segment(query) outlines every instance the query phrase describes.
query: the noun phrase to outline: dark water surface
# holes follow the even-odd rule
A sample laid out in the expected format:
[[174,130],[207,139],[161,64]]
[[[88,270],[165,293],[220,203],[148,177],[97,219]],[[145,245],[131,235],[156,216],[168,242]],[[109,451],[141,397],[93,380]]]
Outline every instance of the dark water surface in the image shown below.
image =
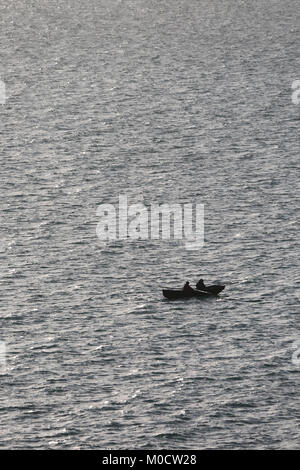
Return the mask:
[[[112,0],[18,1],[0,4],[0,77],[6,84],[7,100],[0,106],[1,160],[1,338],[6,344],[6,363],[1,379],[0,448],[113,448],[203,449],[208,448],[299,448],[299,364],[292,362],[293,343],[299,336],[299,105],[293,104],[291,84],[299,78],[299,1]],[[205,205],[205,247],[191,252],[173,241],[137,240],[101,244],[96,235],[98,204],[118,202],[119,194],[127,194],[130,204],[142,200],[146,203],[197,202]],[[226,289],[218,300],[172,302],[162,300],[162,286],[179,287],[188,279],[193,283],[201,276],[205,281],[226,283]]]

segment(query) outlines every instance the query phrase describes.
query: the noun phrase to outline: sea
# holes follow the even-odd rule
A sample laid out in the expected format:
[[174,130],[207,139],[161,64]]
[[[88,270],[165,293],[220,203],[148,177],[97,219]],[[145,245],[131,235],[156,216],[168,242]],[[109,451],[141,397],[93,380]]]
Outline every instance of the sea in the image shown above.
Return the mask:
[[[300,82],[299,43],[300,5],[298,0],[14,0],[0,0],[0,133],[1,183],[0,374],[0,449],[299,449],[299,389],[300,367],[299,293],[299,156]],[[128,205],[143,204],[148,215],[152,204],[203,206],[204,241],[193,249],[174,237],[133,237],[101,239],[98,232],[103,207],[117,214],[120,197],[127,198]],[[216,298],[169,301],[163,297],[162,289],[181,289],[187,280],[193,287],[200,277],[208,284],[225,284],[225,290]]]

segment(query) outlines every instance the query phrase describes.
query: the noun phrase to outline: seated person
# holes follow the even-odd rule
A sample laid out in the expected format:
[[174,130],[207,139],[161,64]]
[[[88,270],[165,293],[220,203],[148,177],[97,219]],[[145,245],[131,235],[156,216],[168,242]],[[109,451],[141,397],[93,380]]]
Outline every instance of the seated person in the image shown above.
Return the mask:
[[189,281],[187,281],[184,286],[183,289],[183,291],[187,292],[192,291],[193,291],[192,287],[190,286]]
[[200,290],[205,289],[205,285],[204,284],[203,279],[201,279],[197,282],[196,287],[199,291]]

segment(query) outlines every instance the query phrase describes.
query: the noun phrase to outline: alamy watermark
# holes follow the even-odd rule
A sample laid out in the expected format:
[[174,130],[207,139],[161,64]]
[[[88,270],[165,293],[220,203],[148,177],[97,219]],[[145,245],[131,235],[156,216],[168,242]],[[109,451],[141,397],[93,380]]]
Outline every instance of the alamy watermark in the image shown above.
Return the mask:
[[197,250],[204,246],[204,204],[180,203],[165,204],[151,204],[148,208],[142,203],[128,205],[128,197],[125,195],[119,195],[119,201],[117,207],[112,204],[102,204],[98,206],[97,213],[101,221],[97,224],[96,232],[99,239],[103,242],[107,242],[117,240],[137,240],[141,239],[160,240],[174,240],[181,241],[187,250]]
[[293,104],[298,105],[300,104],[300,80],[294,80],[291,86],[292,90],[294,90],[292,94],[292,100]]
[[4,341],[0,340],[0,374],[5,374],[6,372],[6,344]]
[[6,87],[4,81],[0,80],[0,104],[2,104],[2,105],[6,103]]

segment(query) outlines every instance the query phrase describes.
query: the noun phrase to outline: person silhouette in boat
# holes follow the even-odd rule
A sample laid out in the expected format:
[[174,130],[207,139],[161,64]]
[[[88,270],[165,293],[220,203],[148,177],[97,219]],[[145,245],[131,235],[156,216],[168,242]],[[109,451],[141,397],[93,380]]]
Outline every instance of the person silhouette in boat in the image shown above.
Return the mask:
[[196,287],[198,290],[202,290],[205,289],[205,285],[203,279],[201,279],[197,282]]
[[192,292],[193,290],[189,283],[189,281],[187,281],[184,286],[183,289],[184,292]]

